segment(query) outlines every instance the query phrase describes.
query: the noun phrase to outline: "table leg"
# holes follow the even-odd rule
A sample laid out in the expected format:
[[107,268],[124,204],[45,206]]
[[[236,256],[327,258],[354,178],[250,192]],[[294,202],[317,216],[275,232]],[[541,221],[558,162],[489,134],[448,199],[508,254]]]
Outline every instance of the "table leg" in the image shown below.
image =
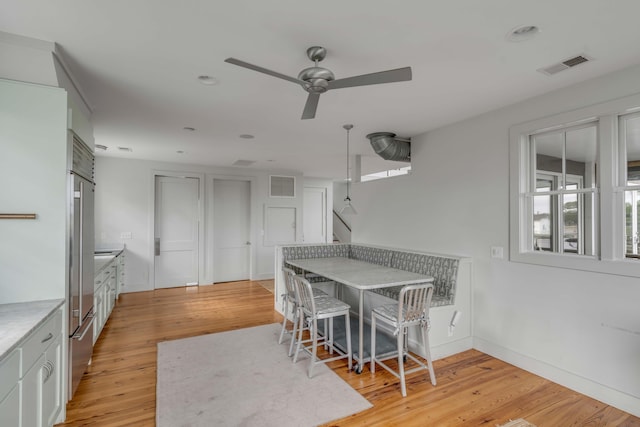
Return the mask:
[[358,355],[358,363],[357,372],[360,373],[362,372],[364,365],[364,356],[363,358],[364,351],[363,347],[364,335],[364,319],[363,314],[364,290],[360,289],[359,292],[359,332]]

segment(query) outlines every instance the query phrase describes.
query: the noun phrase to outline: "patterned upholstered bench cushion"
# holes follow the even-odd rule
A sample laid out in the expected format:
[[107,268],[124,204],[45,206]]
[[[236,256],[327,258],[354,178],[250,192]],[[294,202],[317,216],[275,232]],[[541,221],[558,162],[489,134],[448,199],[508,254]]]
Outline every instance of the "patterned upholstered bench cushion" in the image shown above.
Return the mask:
[[387,249],[378,248],[358,245],[350,245],[349,258],[357,260],[385,266],[391,266],[391,259],[392,251]]
[[[373,292],[382,295],[391,299],[398,300],[399,295],[401,290],[403,286],[395,286],[397,287],[383,288],[379,289],[375,289],[370,292]],[[453,301],[446,297],[439,296],[434,293],[431,303],[431,307],[445,306],[453,304]]]
[[[347,257],[376,264],[427,275],[434,276],[434,292],[431,307],[449,305],[454,303],[458,269],[459,265],[459,259],[444,256],[432,255],[353,244],[321,244],[317,245],[283,246],[283,258],[285,265],[290,267],[298,274],[302,273],[301,269],[288,265],[286,261],[292,259],[300,259],[338,257]],[[401,287],[375,289],[374,292],[397,300]],[[317,276],[308,278],[311,283],[327,281],[325,277]]]
[[[434,292],[431,304],[432,307],[439,306],[452,305],[454,302],[459,260],[454,258],[449,258],[437,256],[397,251],[393,251],[391,266],[395,268],[435,277],[434,278]],[[402,286],[386,288],[372,290],[374,292],[388,297],[397,300]]]

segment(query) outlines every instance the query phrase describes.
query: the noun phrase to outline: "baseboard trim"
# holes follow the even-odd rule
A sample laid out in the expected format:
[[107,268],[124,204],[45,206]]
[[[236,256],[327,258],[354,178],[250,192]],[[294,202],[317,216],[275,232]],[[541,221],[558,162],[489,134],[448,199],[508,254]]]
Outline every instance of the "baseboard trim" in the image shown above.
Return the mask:
[[532,373],[612,406],[636,416],[640,417],[640,398],[622,392],[541,361],[529,357],[480,338],[473,337],[473,348]]
[[[437,345],[430,346],[430,349],[432,360],[436,360],[440,359],[469,350],[473,348],[473,341],[471,337],[466,337],[461,339]],[[421,344],[411,338],[409,341],[409,347],[410,351],[423,357],[424,356]]]

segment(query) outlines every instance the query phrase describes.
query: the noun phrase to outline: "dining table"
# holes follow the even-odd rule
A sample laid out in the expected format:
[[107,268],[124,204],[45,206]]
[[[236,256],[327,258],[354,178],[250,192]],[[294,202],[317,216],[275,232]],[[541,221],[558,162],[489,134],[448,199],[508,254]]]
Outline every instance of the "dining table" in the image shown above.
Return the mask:
[[354,289],[358,291],[358,353],[353,355],[357,363],[355,370],[360,374],[364,365],[368,360],[364,356],[365,352],[364,345],[364,292],[376,289],[406,285],[433,282],[434,278],[430,276],[345,257],[328,257],[324,258],[292,259],[285,261],[290,265],[298,268],[306,272],[315,274]]

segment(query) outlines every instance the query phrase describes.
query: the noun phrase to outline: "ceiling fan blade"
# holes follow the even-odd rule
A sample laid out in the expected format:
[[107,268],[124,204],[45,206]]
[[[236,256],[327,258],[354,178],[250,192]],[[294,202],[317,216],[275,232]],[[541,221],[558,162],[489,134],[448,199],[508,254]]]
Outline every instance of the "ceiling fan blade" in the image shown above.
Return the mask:
[[301,119],[305,120],[306,119],[311,119],[315,118],[315,115],[320,95],[316,93],[310,93],[305,104],[305,105]]
[[285,75],[268,69],[245,62],[234,58],[226,58],[225,62],[236,65],[256,71],[269,75],[298,84],[305,86],[305,82],[296,78]]
[[412,79],[412,75],[411,66],[397,69],[373,73],[334,80],[328,83],[328,89],[334,89],[351,87],[395,82],[404,81],[408,81]]

